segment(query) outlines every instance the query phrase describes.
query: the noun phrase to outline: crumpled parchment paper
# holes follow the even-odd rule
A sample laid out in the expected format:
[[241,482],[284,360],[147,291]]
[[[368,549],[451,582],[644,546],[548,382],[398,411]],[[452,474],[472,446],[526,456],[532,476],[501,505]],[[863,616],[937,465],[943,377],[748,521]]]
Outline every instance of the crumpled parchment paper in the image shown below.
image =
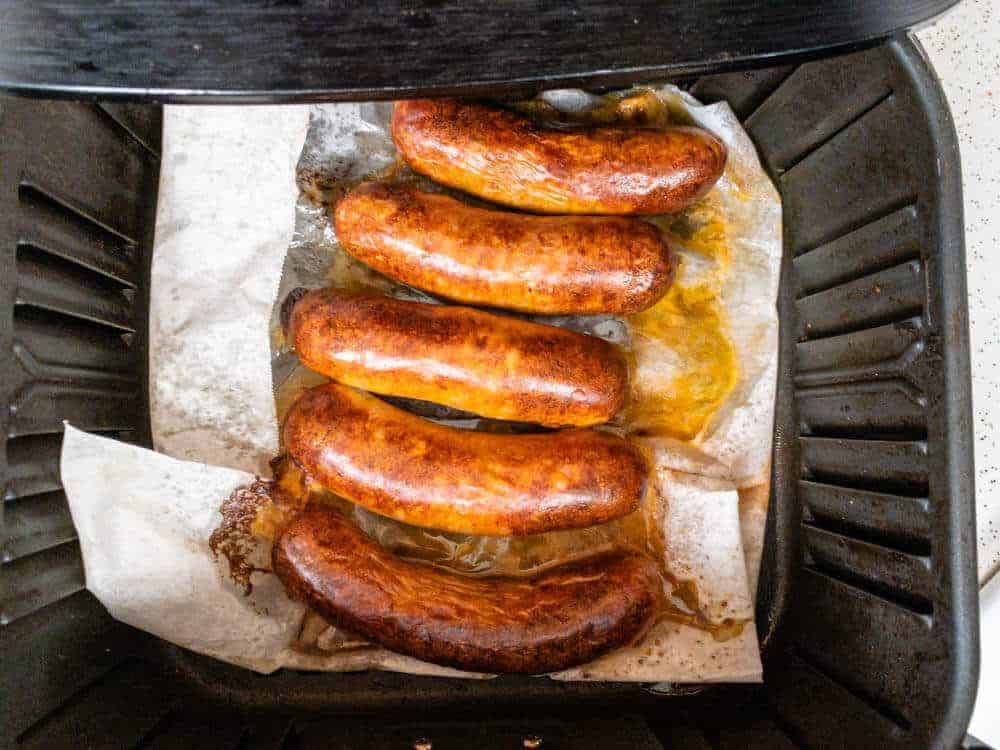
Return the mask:
[[[151,300],[151,402],[154,444],[163,455],[67,429],[62,462],[65,489],[80,534],[88,585],[114,616],[182,646],[266,673],[282,666],[336,670],[379,668],[423,674],[462,674],[357,643],[318,655],[290,648],[303,626],[303,607],[287,600],[272,574],[254,573],[255,592],[247,598],[226,576],[206,545],[222,499],[265,469],[278,448],[278,429],[271,375],[273,342],[270,321],[287,249],[304,248],[302,231],[331,231],[316,223],[296,226],[295,169],[309,123],[310,107],[196,108],[165,109],[163,158]],[[655,453],[670,571],[697,583],[702,610],[712,618],[748,621],[740,636],[720,642],[704,631],[668,621],[660,622],[636,648],[624,649],[556,678],[688,682],[758,680],[761,674],[749,579],[756,580],[763,515],[760,503],[740,502],[742,493],[766,480],[770,450],[777,326],[774,308],[780,252],[780,206],[745,134],[726,105],[701,107],[669,88],[659,93],[726,141],[731,163],[713,195],[741,232],[729,235],[727,264],[686,255],[679,282],[697,284],[706,267],[726,265],[719,296],[727,315],[727,330],[739,362],[739,378],[712,419],[692,441],[669,436],[646,437]],[[329,118],[330,106],[313,109],[314,122],[329,127],[322,142],[344,148],[341,178],[368,175],[374,162],[388,168],[395,158],[378,123],[388,105],[345,104],[346,119]],[[553,100],[586,101],[583,92],[550,93]],[[362,167],[356,156],[372,157]]]
[[[281,667],[335,671],[381,669],[414,674],[479,678],[485,676],[437,666],[379,648],[354,645],[324,653],[293,648],[303,626],[305,607],[288,599],[278,579],[268,572],[252,573],[253,590],[249,596],[229,578],[224,561],[214,559],[208,549],[208,538],[219,522],[219,500],[253,481],[255,474],[175,458],[66,426],[62,452],[62,479],[80,541],[88,587],[115,618],[194,651],[267,674]],[[671,545],[668,550],[677,567],[699,583],[700,600],[716,618],[750,619],[754,613],[747,583],[736,490],[695,477],[671,477],[663,483],[673,501],[663,522]],[[736,638],[720,642],[703,630],[662,620],[637,647],[616,651],[590,664],[553,675],[555,679],[660,682],[735,682],[760,680],[761,672],[756,634],[751,621]]]

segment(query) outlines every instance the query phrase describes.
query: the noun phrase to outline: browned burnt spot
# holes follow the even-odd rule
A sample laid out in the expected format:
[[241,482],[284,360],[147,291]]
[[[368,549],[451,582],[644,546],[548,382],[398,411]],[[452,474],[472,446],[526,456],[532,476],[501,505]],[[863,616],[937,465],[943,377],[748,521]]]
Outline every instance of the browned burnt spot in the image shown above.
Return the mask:
[[209,547],[217,560],[220,554],[228,560],[230,577],[237,586],[242,587],[246,596],[252,592],[251,575],[256,572],[265,570],[252,564],[250,557],[253,549],[256,545],[252,528],[254,522],[261,510],[272,503],[272,494],[273,482],[257,479],[252,484],[236,488],[220,507],[222,522],[212,533],[209,540]]
[[[706,616],[696,582],[692,580],[683,580],[675,578],[668,573],[662,573],[668,582],[670,593],[660,613],[662,619],[673,621],[707,632],[718,642],[723,642],[739,636],[750,619],[725,618],[720,621],[713,621]],[[723,602],[721,606],[726,606],[727,602]]]
[[296,171],[296,183],[301,193],[317,206],[323,206],[335,201],[344,193],[343,181],[338,176],[329,174],[324,165],[311,163],[300,163]]
[[273,481],[258,478],[250,484],[236,488],[220,507],[221,522],[209,537],[209,546],[217,560],[221,554],[228,561],[230,579],[248,595],[252,592],[251,576],[255,572],[271,572],[266,565],[269,555],[267,549],[310,500],[314,488],[308,476],[287,456],[281,455],[271,461]]
[[309,290],[300,286],[290,291],[281,305],[279,315],[280,321],[280,325],[283,333],[287,338],[292,313],[296,304]]
[[650,88],[640,87],[606,94],[594,106],[580,111],[562,112],[540,98],[516,103],[511,107],[547,127],[572,127],[579,128],[605,126],[625,126],[662,129],[674,125],[693,125],[691,117],[679,102],[675,102],[671,99],[664,101],[661,94]]

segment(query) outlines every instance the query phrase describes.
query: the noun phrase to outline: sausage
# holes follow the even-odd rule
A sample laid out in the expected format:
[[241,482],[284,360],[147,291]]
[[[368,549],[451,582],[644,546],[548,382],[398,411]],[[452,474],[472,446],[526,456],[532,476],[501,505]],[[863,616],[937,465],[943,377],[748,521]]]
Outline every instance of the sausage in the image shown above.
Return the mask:
[[421,191],[411,186],[366,182],[340,201],[334,212],[338,240],[351,255],[380,272],[415,287],[455,301],[543,314],[631,314],[653,306],[665,293],[674,277],[674,257],[658,229],[639,219],[619,217],[547,217],[476,208],[447,196]]
[[311,478],[337,495],[378,513],[413,525],[468,534],[506,536],[587,527],[615,519],[636,510],[647,485],[649,469],[641,452],[629,441],[610,433],[578,429],[536,434],[503,434],[479,432],[442,425],[416,416],[361,391],[332,383],[306,390],[290,407],[283,428],[283,442],[289,457]]
[[530,422],[548,426],[587,426],[608,421],[624,404],[628,390],[628,368],[620,349],[602,339],[557,327],[538,324],[467,308],[406,301],[377,294],[354,293],[334,288],[310,291],[295,302],[289,317],[288,335],[304,365],[336,381],[381,394],[429,401],[492,418]]
[[393,139],[402,156],[414,170],[438,182],[501,204],[541,213],[596,214],[660,214],[678,212],[702,197],[722,175],[726,159],[726,147],[707,131],[691,127],[675,127],[664,130],[616,127],[565,130],[545,129],[519,113],[468,102],[442,99],[396,101],[391,126]]
[[273,567],[290,597],[304,602],[328,621],[388,649],[430,662],[471,671],[498,673],[546,673],[585,663],[608,651],[631,643],[648,628],[663,588],[654,561],[644,553],[619,551],[549,569],[531,578],[468,577],[401,559],[389,552],[331,508],[310,507],[286,529],[273,548]]

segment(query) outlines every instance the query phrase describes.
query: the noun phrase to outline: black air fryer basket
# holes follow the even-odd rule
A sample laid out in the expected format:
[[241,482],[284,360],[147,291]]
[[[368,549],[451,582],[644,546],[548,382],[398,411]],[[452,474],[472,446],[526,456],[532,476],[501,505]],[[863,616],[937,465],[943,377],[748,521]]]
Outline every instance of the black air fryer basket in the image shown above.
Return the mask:
[[[306,3],[125,2],[87,9],[84,2],[0,2],[0,88],[30,97],[0,97],[0,391],[3,565],[0,581],[0,730],[3,747],[390,748],[542,748],[973,747],[964,735],[975,694],[978,662],[969,356],[959,153],[940,85],[913,37],[893,32],[941,10],[950,2],[641,3],[634,8],[593,1],[560,8],[518,0],[506,9],[491,3],[316,8]],[[727,100],[741,117],[783,197],[785,253],[779,303],[781,334],[772,489],[756,618],[766,660],[764,686],[684,686],[655,693],[643,685],[564,683],[515,676],[480,682],[384,673],[320,674],[288,670],[263,677],[180,649],[113,620],[84,588],[83,566],[57,468],[63,422],[148,447],[147,302],[159,163],[161,101],[285,102],[449,93],[508,96],[566,84],[600,87],[667,78],[677,80],[703,101]]]

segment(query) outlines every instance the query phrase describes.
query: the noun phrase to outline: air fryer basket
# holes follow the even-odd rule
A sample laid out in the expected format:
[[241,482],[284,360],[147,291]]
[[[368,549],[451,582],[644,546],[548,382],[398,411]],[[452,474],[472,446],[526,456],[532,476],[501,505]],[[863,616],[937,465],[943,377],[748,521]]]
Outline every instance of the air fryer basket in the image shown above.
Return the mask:
[[726,98],[744,121],[783,196],[786,252],[780,293],[781,341],[771,504],[758,605],[758,626],[765,649],[765,686],[721,686],[653,693],[641,685],[563,684],[533,677],[467,681],[379,673],[257,675],[183,651],[112,620],[88,591],[57,468],[63,422],[149,446],[146,358],[148,281],[159,163],[160,109],[156,106],[0,99],[0,376],[4,482],[0,712],[4,747],[406,747],[426,735],[436,747],[511,747],[538,735],[547,747],[913,747],[958,745],[972,709],[978,663],[969,357],[959,161],[955,133],[938,83],[913,39],[901,36],[875,49],[793,66],[707,76],[690,83],[693,93],[707,102]]

